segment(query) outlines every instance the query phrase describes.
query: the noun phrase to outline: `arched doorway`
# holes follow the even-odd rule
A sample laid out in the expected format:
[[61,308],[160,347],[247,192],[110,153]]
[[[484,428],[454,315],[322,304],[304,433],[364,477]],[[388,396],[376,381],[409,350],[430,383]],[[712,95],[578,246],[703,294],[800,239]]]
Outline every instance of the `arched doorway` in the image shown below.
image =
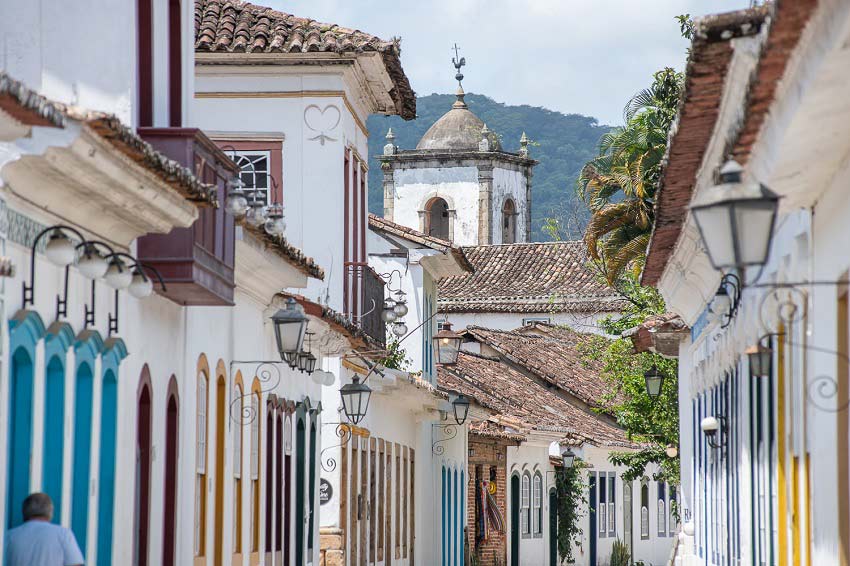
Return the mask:
[[112,560],[113,527],[114,509],[116,437],[117,425],[117,380],[115,372],[110,369],[103,374],[101,405],[101,437],[99,471],[99,478],[100,490],[98,496],[98,528],[97,532],[98,564],[105,566],[111,566]]
[[45,388],[44,432],[43,491],[51,497],[54,505],[53,523],[60,523],[62,514],[62,498],[64,439],[65,399],[65,351],[60,354],[51,356],[47,365]]
[[309,523],[307,535],[308,561],[313,561],[313,553],[314,545],[313,541],[314,535],[314,527],[316,519],[315,507],[316,479],[316,474],[317,426],[316,420],[318,413],[314,412],[311,418],[309,442],[309,465],[308,470],[309,474],[308,509],[308,519]]
[[295,509],[296,513],[295,522],[295,564],[298,565],[304,564],[304,536],[305,514],[306,510],[305,505],[305,494],[306,456],[305,452],[306,430],[305,421],[303,415],[299,415],[297,419],[296,428],[296,467],[295,490]]
[[214,521],[215,537],[214,562],[215,566],[224,566],[223,558],[224,532],[224,511],[223,507],[224,497],[224,486],[225,476],[224,472],[225,452],[225,430],[226,396],[227,389],[225,377],[222,373],[217,372],[216,391],[216,431],[215,498],[215,517]]
[[282,564],[281,556],[283,548],[283,537],[289,535],[283,531],[283,491],[285,488],[283,481],[283,469],[282,465],[283,461],[283,412],[280,406],[278,407],[275,420],[275,433],[276,437],[275,464],[276,468],[275,481],[275,563],[279,565]]
[[291,497],[293,488],[291,479],[292,459],[292,421],[291,414],[287,412],[284,423],[284,472],[283,470],[285,491],[284,504],[284,566],[290,566],[291,541]]
[[[135,519],[136,529],[135,564],[139,566],[147,566],[148,562],[149,532],[150,504],[150,481],[152,412],[151,411],[151,394],[148,376],[147,383],[143,382],[138,397],[137,420],[136,457],[136,479],[137,483],[136,492]],[[145,379],[147,371],[147,365],[143,370],[143,379]]]
[[516,474],[511,477],[510,509],[511,525],[510,539],[511,557],[510,562],[511,566],[519,566],[520,562],[519,558],[520,536],[520,476]]
[[274,500],[273,496],[275,484],[274,477],[274,434],[275,426],[273,405],[270,399],[266,403],[266,449],[265,490],[265,543],[266,563],[272,564],[272,554],[274,546],[273,530]]
[[86,551],[89,503],[89,495],[91,455],[91,440],[93,404],[93,378],[92,367],[88,362],[83,362],[78,365],[76,375],[74,424],[71,513],[71,528],[85,557]]
[[176,520],[178,459],[179,439],[179,408],[178,389],[175,378],[171,377],[167,401],[165,440],[165,483],[163,507],[163,566],[175,566],[176,542],[176,533],[177,529]]
[[449,219],[449,208],[447,203],[443,198],[436,197],[427,202],[425,209],[426,227],[425,232],[429,235],[448,240],[450,240]]
[[502,209],[502,244],[512,244],[516,242],[516,207],[514,201],[508,197],[505,202]]

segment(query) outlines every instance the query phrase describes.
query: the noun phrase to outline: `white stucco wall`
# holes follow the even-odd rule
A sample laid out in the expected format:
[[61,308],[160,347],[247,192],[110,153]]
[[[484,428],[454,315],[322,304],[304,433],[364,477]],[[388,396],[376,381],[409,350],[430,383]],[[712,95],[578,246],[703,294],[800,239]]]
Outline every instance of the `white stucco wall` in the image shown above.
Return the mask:
[[[198,94],[194,102],[193,123],[214,136],[237,135],[246,139],[272,134],[283,138],[282,189],[287,239],[314,259],[325,271],[325,281],[311,280],[304,294],[312,300],[328,299],[331,307],[338,311],[343,311],[344,211],[344,151],[347,146],[354,147],[361,156],[368,156],[367,140],[339,93],[350,89],[341,72],[291,74],[284,71],[247,74],[237,68],[217,68],[213,71],[201,69],[196,79]],[[317,107],[328,115],[325,143],[317,138],[317,132],[307,124],[305,116],[312,107]],[[329,96],[290,96],[303,91],[327,91]],[[260,97],[239,94],[256,92],[268,93]],[[360,212],[365,222],[368,207]],[[330,116],[338,116],[339,120],[330,120]]]
[[509,198],[513,200],[515,207],[516,236],[515,243],[526,242],[526,232],[527,228],[526,215],[528,208],[526,188],[527,188],[527,180],[524,173],[520,171],[494,167],[493,172],[491,224],[493,228],[493,243],[499,244],[504,242],[504,234],[502,212],[505,203]]
[[453,242],[458,245],[478,245],[479,188],[477,167],[465,167],[415,168],[394,170],[395,197],[394,202],[394,222],[421,231],[419,210],[424,210],[429,200],[436,197],[443,198],[447,202],[449,209],[455,211]]
[[513,330],[523,326],[523,321],[527,319],[543,319],[554,325],[562,325],[567,326],[579,332],[585,333],[604,334],[598,325],[598,321],[607,316],[614,313],[577,314],[569,313],[552,313],[542,312],[540,313],[450,313],[448,317],[454,328],[465,328],[469,326],[480,326],[485,328],[503,330]]

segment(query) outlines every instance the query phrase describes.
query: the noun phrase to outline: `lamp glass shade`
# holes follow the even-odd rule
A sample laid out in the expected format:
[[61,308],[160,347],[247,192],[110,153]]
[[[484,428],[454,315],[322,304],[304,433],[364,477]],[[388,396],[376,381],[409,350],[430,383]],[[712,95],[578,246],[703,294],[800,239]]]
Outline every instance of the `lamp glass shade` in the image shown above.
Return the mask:
[[463,425],[467,418],[470,406],[470,399],[463,395],[459,395],[452,403],[454,412],[455,419],[458,425]]
[[305,361],[305,370],[308,374],[308,375],[312,374],[315,370],[317,363],[317,358],[311,353],[307,353]]
[[404,317],[409,311],[409,310],[405,302],[398,301],[393,308],[394,313],[398,317]]
[[703,418],[700,424],[701,430],[707,435],[712,436],[719,430],[720,426],[719,420],[714,416],[708,416]]
[[770,377],[771,373],[772,359],[773,352],[771,348],[765,347],[760,343],[755,346],[750,347],[746,351],[748,359],[750,376],[761,378]]
[[395,313],[393,308],[389,309],[385,308],[382,311],[381,316],[382,320],[386,323],[392,323],[396,320],[397,316]]
[[665,454],[666,454],[668,458],[676,458],[678,455],[678,448],[676,445],[672,444],[668,445],[665,449]]
[[54,265],[61,267],[67,266],[74,262],[76,255],[76,246],[62,231],[57,229],[51,233],[45,246],[45,254],[48,260]]
[[285,308],[281,309],[271,317],[274,326],[275,336],[279,353],[284,360],[284,354],[290,354],[299,352],[302,346],[307,325],[307,318],[302,307],[297,302],[295,299],[290,297],[287,300]]
[[226,211],[236,218],[241,218],[246,214],[249,209],[249,204],[245,193],[243,189],[242,190],[243,184],[239,179],[231,183],[231,188],[226,197],[225,206]]
[[653,365],[650,369],[646,371],[644,375],[645,379],[645,385],[647,394],[651,399],[655,399],[659,397],[661,393],[664,379],[664,375],[658,370],[657,366]]
[[344,385],[340,390],[344,412],[349,421],[356,425],[365,417],[372,391],[367,385],[359,382],[359,377],[354,376],[352,383]]
[[290,367],[294,367],[293,363],[297,364],[297,358],[298,352],[283,352],[281,358],[284,362],[290,365]]
[[563,464],[565,469],[570,469],[574,467],[575,458],[575,454],[568,448],[562,451],[562,458]]
[[254,202],[246,213],[245,221],[255,227],[260,227],[266,222],[265,208],[261,202]]
[[452,365],[457,363],[462,337],[451,330],[451,323],[445,322],[442,328],[433,338],[435,353],[436,363],[444,365]]
[[780,198],[765,186],[754,183],[743,183],[741,179],[743,168],[733,161],[728,161],[721,171],[721,184],[711,188],[690,208],[712,265],[717,269],[742,268],[749,266],[760,266],[767,262]]
[[392,331],[396,336],[400,338],[406,335],[408,331],[408,328],[406,324],[402,322],[397,322],[392,326]]
[[133,277],[132,273],[126,264],[119,259],[113,258],[109,263],[107,270],[104,276],[105,283],[110,287],[114,289],[121,290],[126,289],[132,282]]
[[92,246],[86,246],[83,253],[78,260],[77,266],[82,275],[89,279],[98,279],[104,276],[109,266],[107,260]]
[[153,288],[152,282],[138,267],[133,271],[132,280],[128,288],[130,295],[138,299],[145,298],[151,295]]
[[716,315],[723,315],[730,312],[732,303],[731,298],[725,285],[721,285],[716,293],[711,306],[711,311]]

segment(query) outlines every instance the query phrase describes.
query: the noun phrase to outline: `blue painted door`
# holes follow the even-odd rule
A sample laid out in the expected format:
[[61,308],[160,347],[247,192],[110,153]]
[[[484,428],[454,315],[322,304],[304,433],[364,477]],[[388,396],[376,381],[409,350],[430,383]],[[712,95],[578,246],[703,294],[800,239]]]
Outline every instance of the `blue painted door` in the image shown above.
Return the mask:
[[21,508],[24,500],[29,493],[32,438],[33,362],[29,352],[22,347],[14,352],[11,361],[9,405],[8,455],[6,524],[8,529],[20,525],[23,521]]
[[91,366],[87,363],[81,363],[77,369],[75,397],[74,439],[71,526],[84,556],[86,552],[86,542],[88,515],[91,448],[93,376]]
[[53,522],[59,524],[61,519],[64,439],[65,377],[64,357],[53,356],[47,365],[45,389],[44,442],[43,477],[43,491],[51,497],[54,505],[54,511]]
[[99,566],[111,566],[112,560],[113,525],[114,507],[115,475],[116,430],[117,424],[117,380],[114,372],[110,370],[104,374],[102,397],[100,459],[99,470],[99,480],[100,488],[98,502],[98,527],[97,532],[98,562]]

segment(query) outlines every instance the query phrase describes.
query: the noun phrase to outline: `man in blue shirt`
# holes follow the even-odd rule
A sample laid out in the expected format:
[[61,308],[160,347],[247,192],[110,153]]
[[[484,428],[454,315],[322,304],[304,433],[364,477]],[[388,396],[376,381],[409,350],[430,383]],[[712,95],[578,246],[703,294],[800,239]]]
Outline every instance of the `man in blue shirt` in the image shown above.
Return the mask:
[[24,524],[9,531],[6,536],[6,566],[83,566],[84,559],[73,533],[68,529],[50,522],[53,515],[53,504],[51,499],[46,493],[32,493],[24,500],[22,508],[23,512]]

